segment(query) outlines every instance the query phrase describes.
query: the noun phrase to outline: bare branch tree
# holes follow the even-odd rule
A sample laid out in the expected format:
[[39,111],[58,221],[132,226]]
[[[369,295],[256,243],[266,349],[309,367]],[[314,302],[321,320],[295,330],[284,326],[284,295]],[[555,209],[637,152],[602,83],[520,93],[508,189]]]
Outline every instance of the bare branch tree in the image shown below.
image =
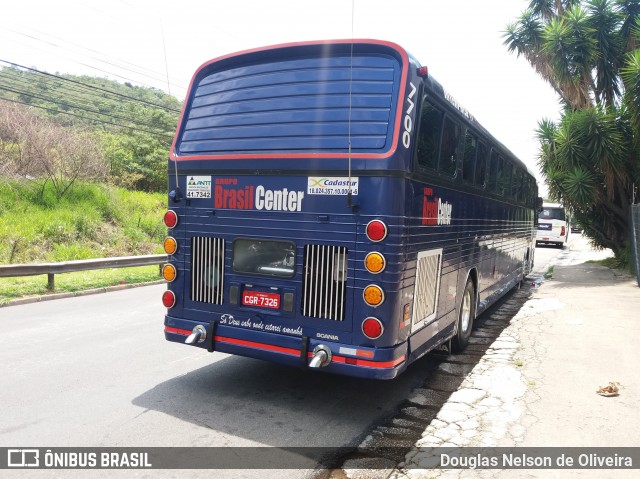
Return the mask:
[[28,177],[39,178],[52,183],[58,197],[61,198],[73,185],[77,179],[102,180],[108,173],[108,167],[97,136],[89,131],[60,126],[52,120],[38,116],[24,107],[4,103],[0,104],[0,174],[6,177]]

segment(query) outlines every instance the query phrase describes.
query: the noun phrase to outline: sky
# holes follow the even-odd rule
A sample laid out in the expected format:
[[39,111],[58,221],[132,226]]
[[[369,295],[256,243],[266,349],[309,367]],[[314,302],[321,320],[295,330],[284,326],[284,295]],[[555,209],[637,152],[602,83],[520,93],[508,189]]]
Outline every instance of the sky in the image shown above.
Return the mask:
[[553,90],[538,76],[524,59],[508,52],[502,37],[507,24],[516,20],[528,4],[527,0],[243,0],[20,0],[3,2],[3,27],[0,31],[0,59],[50,72],[92,75],[161,89],[183,99],[193,73],[201,64],[216,57],[247,49],[282,43],[312,40],[371,38],[396,42],[415,56],[458,102],[529,167],[538,177],[542,193],[546,190],[537,167],[538,145],[534,131],[542,118],[559,119],[559,103]]

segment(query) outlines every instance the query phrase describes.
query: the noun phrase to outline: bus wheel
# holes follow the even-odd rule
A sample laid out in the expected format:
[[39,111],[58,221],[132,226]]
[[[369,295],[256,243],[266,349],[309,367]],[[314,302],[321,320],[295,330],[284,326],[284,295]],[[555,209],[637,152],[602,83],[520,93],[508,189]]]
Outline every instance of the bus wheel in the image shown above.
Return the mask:
[[453,350],[457,352],[465,349],[469,341],[473,325],[473,321],[475,316],[475,298],[473,282],[469,279],[466,284],[461,303],[458,320],[457,333],[453,338],[452,344]]

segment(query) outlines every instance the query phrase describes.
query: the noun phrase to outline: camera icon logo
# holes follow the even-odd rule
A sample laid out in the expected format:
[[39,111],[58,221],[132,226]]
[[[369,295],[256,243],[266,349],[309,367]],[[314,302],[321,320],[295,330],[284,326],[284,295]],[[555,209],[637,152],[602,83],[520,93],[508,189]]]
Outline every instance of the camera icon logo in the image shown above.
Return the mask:
[[39,467],[39,459],[40,451],[37,449],[8,449],[7,466],[11,468],[22,468]]

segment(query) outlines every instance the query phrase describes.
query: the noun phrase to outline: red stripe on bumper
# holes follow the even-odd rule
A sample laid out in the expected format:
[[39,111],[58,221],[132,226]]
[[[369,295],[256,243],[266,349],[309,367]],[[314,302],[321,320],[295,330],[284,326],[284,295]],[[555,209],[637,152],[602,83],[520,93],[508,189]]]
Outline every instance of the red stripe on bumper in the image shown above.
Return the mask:
[[357,359],[347,358],[355,362],[348,362],[346,357],[338,356],[334,355],[332,360],[339,363],[351,364],[355,364],[356,366],[382,369],[385,368],[392,368],[405,361],[406,357],[407,356],[403,355],[396,359],[392,361],[381,362],[379,361],[372,361]]
[[165,326],[165,332],[176,334],[186,335],[186,336],[190,335],[192,331],[175,328]]
[[247,347],[277,352],[296,356],[300,356],[300,351],[295,349],[282,347],[269,344],[231,338],[219,336],[215,336],[215,341]]

